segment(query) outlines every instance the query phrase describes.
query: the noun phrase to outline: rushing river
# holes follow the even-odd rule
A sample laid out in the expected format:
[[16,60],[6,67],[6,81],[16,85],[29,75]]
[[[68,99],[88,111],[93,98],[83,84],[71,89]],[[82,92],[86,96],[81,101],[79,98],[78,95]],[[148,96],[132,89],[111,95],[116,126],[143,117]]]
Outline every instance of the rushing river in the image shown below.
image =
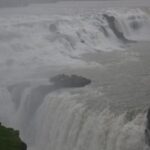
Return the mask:
[[[147,126],[147,117],[146,119],[147,110],[150,106],[150,48],[150,19],[150,8],[118,8],[96,10],[78,14],[49,15],[47,6],[44,13],[27,13],[32,7],[30,6],[19,14],[20,9],[13,9],[9,12],[16,12],[13,14],[9,14],[7,9],[1,10],[0,21],[0,122],[6,125],[20,130],[21,137],[28,144],[28,150],[148,150],[149,148],[145,133]],[[56,75],[64,73],[80,75],[89,79],[93,82],[85,87],[75,88],[57,88],[49,91],[49,87],[52,83],[48,79]]]

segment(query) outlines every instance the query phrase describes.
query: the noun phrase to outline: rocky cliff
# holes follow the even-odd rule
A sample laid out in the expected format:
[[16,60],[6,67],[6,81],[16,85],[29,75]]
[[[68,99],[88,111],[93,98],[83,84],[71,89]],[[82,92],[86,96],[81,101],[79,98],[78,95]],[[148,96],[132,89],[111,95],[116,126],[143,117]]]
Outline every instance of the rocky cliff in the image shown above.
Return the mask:
[[0,150],[27,150],[27,147],[25,143],[20,139],[19,135],[19,131],[14,130],[10,128],[7,128],[3,126],[0,124]]

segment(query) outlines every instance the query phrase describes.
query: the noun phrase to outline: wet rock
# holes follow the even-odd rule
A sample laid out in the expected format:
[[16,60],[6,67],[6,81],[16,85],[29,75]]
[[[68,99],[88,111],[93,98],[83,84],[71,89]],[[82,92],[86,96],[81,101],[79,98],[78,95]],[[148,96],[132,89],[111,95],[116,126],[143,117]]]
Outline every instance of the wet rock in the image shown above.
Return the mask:
[[117,38],[124,42],[129,42],[129,41],[124,35],[121,31],[119,31],[116,25],[117,21],[114,16],[110,16],[106,14],[103,14],[103,16],[107,21],[110,28],[116,36]]
[[61,87],[59,88],[64,87],[72,87],[70,88],[77,87],[83,87],[91,83],[91,80],[77,75],[71,75],[59,74],[61,75],[57,75],[51,78],[50,81],[51,82],[52,82],[54,87]]
[[27,150],[27,145],[23,142],[21,142],[21,148],[22,146],[21,150]]
[[146,144],[150,147],[150,107],[147,112],[147,119],[145,133],[145,140]]

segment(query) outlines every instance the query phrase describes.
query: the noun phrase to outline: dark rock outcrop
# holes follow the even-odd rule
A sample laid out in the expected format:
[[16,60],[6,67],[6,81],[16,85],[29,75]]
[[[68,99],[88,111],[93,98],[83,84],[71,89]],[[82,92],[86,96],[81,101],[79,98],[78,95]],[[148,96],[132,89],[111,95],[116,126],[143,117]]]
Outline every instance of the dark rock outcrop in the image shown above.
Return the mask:
[[57,75],[51,78],[50,81],[51,82],[52,82],[54,87],[62,88],[62,87],[66,88],[67,87],[72,88],[79,87],[83,87],[91,83],[91,80],[88,79],[77,75],[71,75],[59,74],[61,75]]
[[116,36],[117,38],[124,42],[129,42],[129,41],[124,35],[121,31],[119,31],[116,25],[117,21],[114,16],[110,16],[106,14],[103,14],[103,16],[107,21],[110,28]]
[[27,150],[27,145],[20,139],[19,135],[19,131],[16,131],[10,128],[7,128],[1,125],[1,122],[0,124],[0,150]]
[[27,145],[23,142],[21,142],[21,148],[22,146],[21,150],[27,150]]
[[145,140],[146,144],[150,147],[150,107],[147,112],[147,117],[146,115],[147,119],[145,132]]

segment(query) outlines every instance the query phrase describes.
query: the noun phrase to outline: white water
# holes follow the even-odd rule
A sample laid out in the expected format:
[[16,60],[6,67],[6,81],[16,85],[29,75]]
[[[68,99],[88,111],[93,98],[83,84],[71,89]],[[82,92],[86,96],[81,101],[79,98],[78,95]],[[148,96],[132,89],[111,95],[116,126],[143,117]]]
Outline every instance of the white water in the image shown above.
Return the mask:
[[[104,13],[115,17],[117,21],[116,24],[117,28],[128,40],[145,41],[150,41],[150,22],[149,15],[144,11],[140,9],[125,9],[121,10],[105,10],[98,13],[77,15],[59,16],[51,16],[47,15],[35,16],[21,16],[17,15],[0,17],[0,64],[1,68],[0,111],[0,121],[7,125],[20,130],[22,139],[28,144],[28,150],[117,150],[144,150],[148,148],[145,144],[145,137],[144,133],[146,121],[145,116],[145,109],[140,110],[140,105],[129,110],[123,110],[120,106],[116,112],[111,107],[112,100],[107,97],[103,92],[103,87],[93,81],[92,85],[83,88],[71,89],[63,89],[52,92],[43,96],[41,91],[35,89],[40,84],[44,85],[46,80],[42,75],[40,81],[36,82],[32,73],[36,74],[39,68],[50,67],[50,70],[56,68],[89,68],[102,67],[102,64],[95,62],[86,62],[80,58],[81,54],[88,53],[93,53],[98,51],[109,52],[117,50],[122,51],[126,49],[127,45],[123,43],[121,39],[118,39],[102,15]],[[14,84],[17,81],[25,77],[26,82]],[[113,103],[120,103],[124,106],[126,102],[120,99]],[[135,22],[138,28],[135,30],[131,27]],[[33,81],[28,84],[28,78]],[[137,104],[134,100],[131,104]],[[130,101],[126,106],[130,107]],[[8,86],[13,83],[13,87]],[[124,76],[128,76],[127,72]]]
[[[79,58],[81,54],[89,52],[102,51],[123,50],[125,47],[120,38],[119,40],[109,26],[107,20],[103,16],[103,14],[107,14],[115,17],[116,21],[116,26],[118,31],[122,32],[125,37],[130,40],[136,40],[140,41],[149,39],[150,35],[149,26],[150,28],[150,18],[145,12],[140,9],[124,9],[116,11],[112,10],[108,10],[102,11],[98,13],[93,13],[74,16],[50,16],[46,15],[42,16],[38,16],[34,15],[32,16],[24,15],[26,16],[20,15],[9,16],[0,17],[0,45],[1,49],[0,54],[0,64],[1,68],[8,67],[12,69],[25,68],[32,69],[36,67],[43,66],[59,66],[84,67],[88,66],[81,60]],[[91,63],[90,66],[99,66],[99,64]],[[136,29],[132,28],[136,25]]]
[[[27,92],[22,98],[19,107],[16,111],[11,101],[6,105],[9,106],[9,112],[6,106],[1,104],[3,113],[8,113],[7,115],[1,114],[2,117],[0,117],[1,121],[18,129],[20,129],[23,139],[28,143],[29,149],[38,150],[44,149],[45,150],[71,150],[69,149],[78,150],[92,150],[90,149],[99,150],[144,150],[145,148],[144,133],[146,120],[145,119],[145,113],[138,113],[134,110],[130,112],[124,113],[119,114],[121,115],[116,115],[106,107],[108,106],[106,99],[103,100],[101,91],[100,93],[101,88],[95,88],[90,86],[84,88],[71,90],[67,89],[52,93],[48,95],[44,99],[40,99],[41,103],[40,106],[36,104],[37,99],[30,99],[31,93]],[[3,96],[5,92],[6,94],[0,99],[8,102],[8,93],[3,91]],[[17,86],[13,92],[17,91]],[[34,93],[35,95],[39,93]]]

